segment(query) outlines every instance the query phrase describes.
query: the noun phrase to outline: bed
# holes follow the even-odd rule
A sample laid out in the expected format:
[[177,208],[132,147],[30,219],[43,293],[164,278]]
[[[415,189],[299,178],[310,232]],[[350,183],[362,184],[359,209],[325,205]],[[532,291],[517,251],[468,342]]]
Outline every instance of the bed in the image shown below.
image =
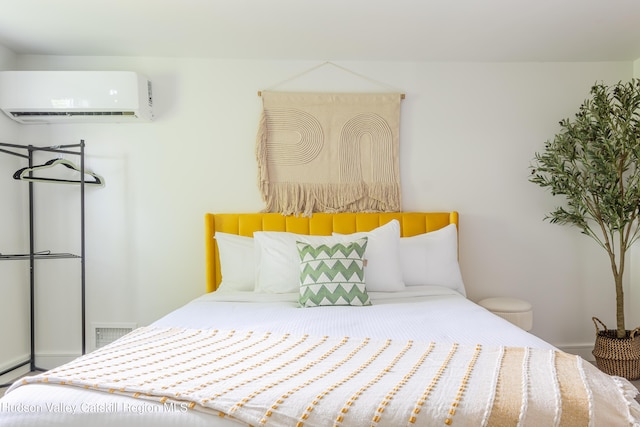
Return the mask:
[[628,381],[603,374],[588,362],[563,352],[468,300],[458,264],[458,214],[454,212],[401,213],[315,214],[310,218],[263,214],[205,214],[206,293],[186,305],[108,345],[51,371],[17,381],[0,401],[0,426],[229,426],[246,425],[291,426],[444,426],[640,426],[640,406],[634,399],[637,391]]

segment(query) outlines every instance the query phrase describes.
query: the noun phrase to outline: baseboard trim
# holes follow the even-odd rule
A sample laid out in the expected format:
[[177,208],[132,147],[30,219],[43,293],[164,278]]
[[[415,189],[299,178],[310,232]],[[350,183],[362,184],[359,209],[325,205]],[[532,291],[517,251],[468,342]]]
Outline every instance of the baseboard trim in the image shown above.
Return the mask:
[[573,354],[577,355],[590,362],[595,361],[592,351],[594,347],[593,343],[588,344],[576,344],[556,345],[559,349],[567,353]]
[[36,354],[36,365],[38,368],[47,370],[55,368],[71,361],[75,359],[81,355],[78,354],[46,354]]
[[[47,370],[55,368],[71,361],[79,357],[79,354],[52,353],[50,354],[44,353],[46,354],[37,354],[36,357],[35,364],[38,369]],[[23,376],[29,374],[31,367],[29,362],[27,364],[0,376],[0,384],[9,384]],[[11,368],[12,367],[18,365],[26,360],[29,360],[29,355],[25,355],[21,358],[15,359],[14,361],[5,363],[0,366],[0,371]]]
[[[7,384],[12,382],[24,375],[30,372],[30,363],[26,363],[25,365],[14,369],[10,371],[5,374],[0,376],[0,384]],[[30,356],[26,354],[22,356],[4,364],[0,365],[0,372],[18,365],[30,360]]]

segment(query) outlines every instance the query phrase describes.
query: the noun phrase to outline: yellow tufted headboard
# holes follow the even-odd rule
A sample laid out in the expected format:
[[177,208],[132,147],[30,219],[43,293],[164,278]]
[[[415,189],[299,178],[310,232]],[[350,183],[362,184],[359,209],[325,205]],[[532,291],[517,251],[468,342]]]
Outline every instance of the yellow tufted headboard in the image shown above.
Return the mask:
[[368,231],[385,224],[393,219],[397,219],[400,223],[401,229],[401,236],[406,237],[440,229],[452,223],[458,225],[458,212],[454,212],[366,213],[337,213],[333,214],[317,213],[310,217],[284,216],[278,213],[251,213],[235,214],[229,213],[217,214],[209,213],[205,214],[206,273],[207,293],[216,290],[221,280],[220,264],[217,245],[214,236],[216,231],[252,237],[254,231],[285,231],[299,234],[318,235],[330,235],[334,232],[345,234],[363,231]]

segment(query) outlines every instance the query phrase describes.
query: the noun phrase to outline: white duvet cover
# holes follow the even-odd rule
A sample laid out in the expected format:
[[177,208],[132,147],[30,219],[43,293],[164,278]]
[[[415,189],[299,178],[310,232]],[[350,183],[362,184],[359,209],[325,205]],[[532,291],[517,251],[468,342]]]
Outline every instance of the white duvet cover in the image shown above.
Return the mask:
[[201,297],[154,323],[159,326],[175,326],[206,329],[210,328],[264,331],[283,333],[380,338],[408,339],[451,343],[523,346],[542,348],[553,348],[549,344],[494,315],[451,289],[435,286],[411,286],[408,290],[397,292],[369,292],[373,305],[368,307],[334,306],[299,308],[298,293],[282,294],[261,294],[250,292],[232,293],[214,292]]
[[[409,340],[467,345],[508,346],[553,349],[549,344],[492,314],[452,290],[433,287],[413,287],[407,291],[388,293],[370,292],[373,305],[369,307],[330,307],[298,308],[297,294],[257,294],[252,292],[234,293],[218,292],[204,295],[155,322],[153,326],[198,329],[211,329],[300,334],[340,337]],[[234,420],[187,408],[183,406],[136,399],[116,394],[52,384],[28,384],[13,387],[0,402],[0,426],[98,426],[117,425],[121,427],[134,426],[221,426],[238,425]],[[633,401],[634,390],[620,386],[621,402],[628,402],[629,409],[628,425],[634,425],[634,417],[640,409]]]

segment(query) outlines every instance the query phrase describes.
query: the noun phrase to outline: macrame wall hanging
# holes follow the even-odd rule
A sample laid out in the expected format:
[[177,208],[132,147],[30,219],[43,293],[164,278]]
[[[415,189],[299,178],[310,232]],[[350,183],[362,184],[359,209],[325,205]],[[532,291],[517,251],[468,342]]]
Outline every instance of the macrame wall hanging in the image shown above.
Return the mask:
[[259,187],[267,208],[263,211],[309,216],[314,212],[352,212],[375,211],[389,212],[401,210],[399,163],[399,128],[401,93],[306,93],[262,91],[263,109],[258,130],[256,151],[259,176]]

